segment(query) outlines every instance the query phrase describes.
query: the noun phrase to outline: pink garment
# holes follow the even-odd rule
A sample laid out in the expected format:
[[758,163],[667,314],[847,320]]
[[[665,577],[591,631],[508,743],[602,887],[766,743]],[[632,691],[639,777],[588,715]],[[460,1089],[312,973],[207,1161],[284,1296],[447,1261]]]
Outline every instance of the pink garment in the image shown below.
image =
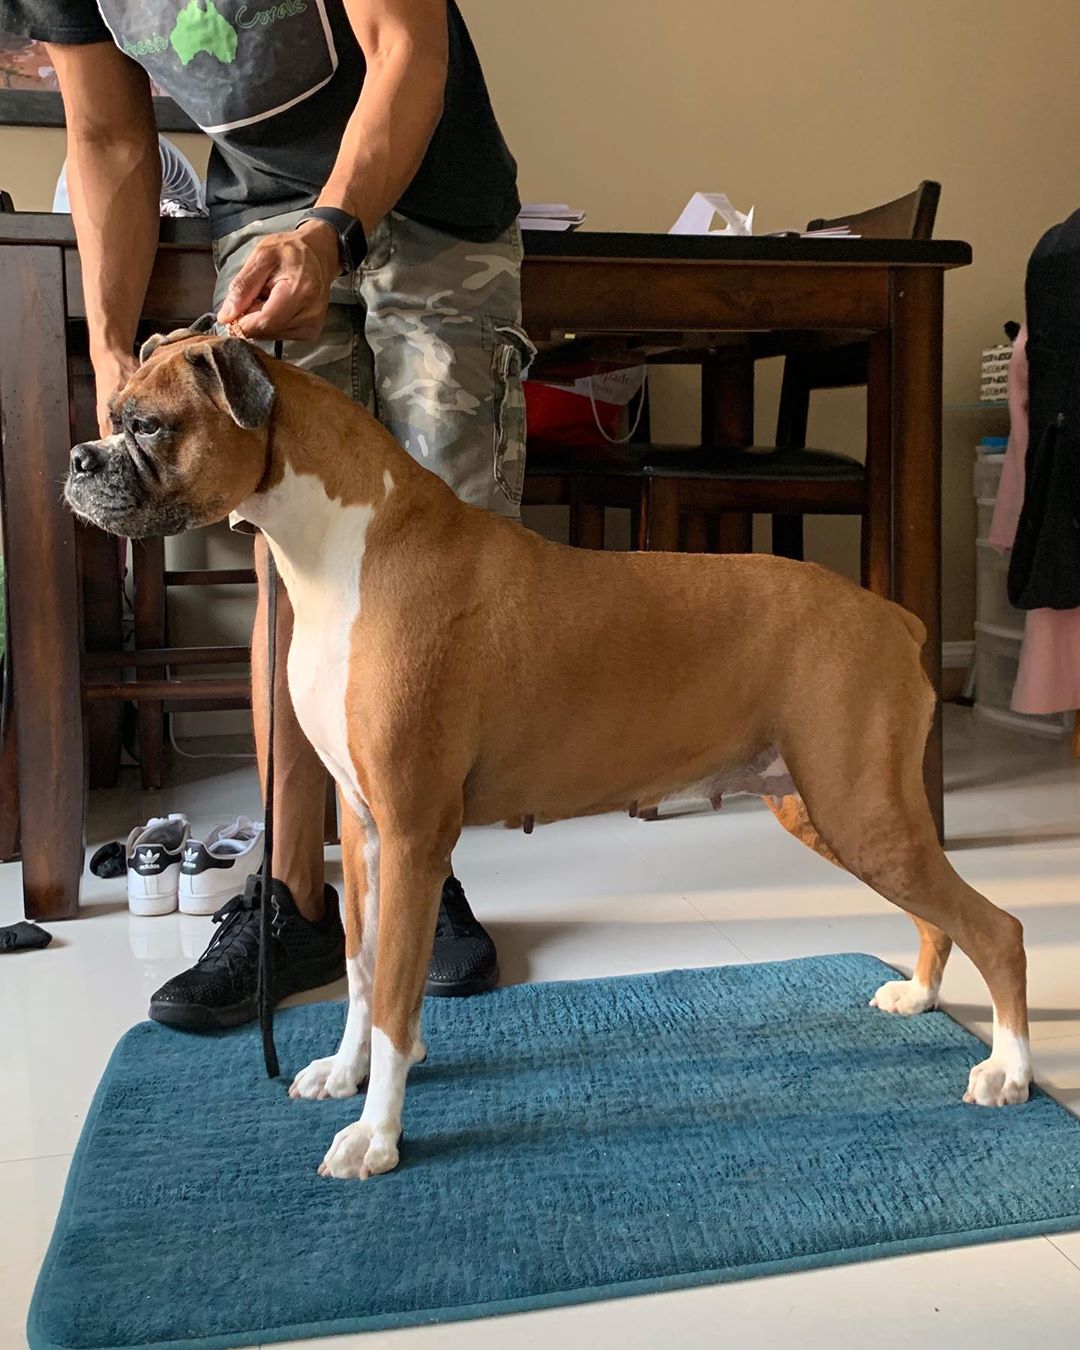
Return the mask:
[[[1044,715],[1080,708],[1080,609],[1056,610],[1044,608],[1027,612],[1018,673],[1011,702],[1015,712]],[[1003,553],[1012,548],[1023,504],[1025,463],[1029,437],[1028,396],[1027,328],[1025,324],[1016,340],[1008,375],[1008,394],[1011,429],[989,536],[990,544]]]

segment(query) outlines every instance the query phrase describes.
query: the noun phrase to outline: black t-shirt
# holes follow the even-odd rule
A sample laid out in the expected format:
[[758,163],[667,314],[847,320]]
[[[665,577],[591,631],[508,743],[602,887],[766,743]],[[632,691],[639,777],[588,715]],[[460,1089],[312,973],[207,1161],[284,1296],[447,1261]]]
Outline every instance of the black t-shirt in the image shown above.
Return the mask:
[[[208,172],[208,195],[213,231],[217,237],[252,221],[312,204],[329,176],[347,122],[357,104],[366,64],[340,0],[113,0],[0,0],[0,30],[55,44],[81,44],[111,40],[147,70],[154,80],[215,141]],[[464,239],[490,240],[508,226],[519,210],[515,164],[497,125],[475,49],[454,0],[448,0],[449,60],[443,113],[420,167],[397,206],[404,213]]]

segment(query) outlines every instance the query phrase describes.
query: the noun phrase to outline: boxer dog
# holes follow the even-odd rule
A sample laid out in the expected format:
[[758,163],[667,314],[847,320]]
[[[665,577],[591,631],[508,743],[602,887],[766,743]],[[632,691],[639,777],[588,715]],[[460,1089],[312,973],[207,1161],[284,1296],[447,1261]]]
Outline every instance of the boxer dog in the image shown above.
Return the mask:
[[590,551],[564,547],[458,500],[438,478],[413,461],[370,414],[326,383],[237,339],[181,332],[145,345],[140,368],[114,398],[114,434],[73,448],[65,492],[76,513],[104,529],[128,537],[170,534],[221,520],[234,510],[266,534],[295,613],[287,676],[297,719],[341,790],[349,999],[344,1035],[337,1052],[302,1069],[290,1087],[293,1098],[343,1098],[367,1086],[361,1118],[335,1136],[319,1170],[324,1176],[365,1178],[396,1166],[407,1072],[419,1060],[422,993],[442,883],[462,826],[533,818],[544,821],[654,804],[692,788],[711,797],[730,788],[759,791],[788,831],[910,913],[921,939],[913,977],[885,982],[871,1002],[885,1012],[907,1015],[933,1008],[953,941],[972,959],[989,987],[995,1011],[991,1054],[971,1071],[964,1101],[994,1107],[1026,1100],[1030,1078],[1022,928],[955,874],[939,844],[923,786],[922,761],[935,701],[920,662],[923,626],[906,611],[815,565],[769,556],[714,556]]

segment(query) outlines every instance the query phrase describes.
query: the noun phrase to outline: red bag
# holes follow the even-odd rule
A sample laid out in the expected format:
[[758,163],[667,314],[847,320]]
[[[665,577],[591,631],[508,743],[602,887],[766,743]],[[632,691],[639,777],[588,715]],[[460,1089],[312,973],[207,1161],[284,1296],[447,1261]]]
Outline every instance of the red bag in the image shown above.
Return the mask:
[[528,435],[530,441],[567,446],[594,446],[600,439],[616,443],[620,441],[625,408],[645,383],[646,367],[639,366],[600,370],[594,361],[561,373],[558,383],[529,379],[524,382]]

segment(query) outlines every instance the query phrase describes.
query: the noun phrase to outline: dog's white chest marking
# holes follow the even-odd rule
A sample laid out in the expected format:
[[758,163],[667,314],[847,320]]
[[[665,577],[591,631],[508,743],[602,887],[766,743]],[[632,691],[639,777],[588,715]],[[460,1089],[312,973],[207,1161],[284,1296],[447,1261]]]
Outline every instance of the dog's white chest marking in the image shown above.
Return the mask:
[[352,807],[359,811],[362,797],[348,743],[346,703],[353,629],[360,612],[362,567],[367,531],[377,509],[371,504],[343,505],[328,497],[322,480],[311,474],[297,474],[288,466],[280,485],[244,506],[243,514],[266,531],[293,608],[294,622],[288,661],[289,690],[298,722]]

